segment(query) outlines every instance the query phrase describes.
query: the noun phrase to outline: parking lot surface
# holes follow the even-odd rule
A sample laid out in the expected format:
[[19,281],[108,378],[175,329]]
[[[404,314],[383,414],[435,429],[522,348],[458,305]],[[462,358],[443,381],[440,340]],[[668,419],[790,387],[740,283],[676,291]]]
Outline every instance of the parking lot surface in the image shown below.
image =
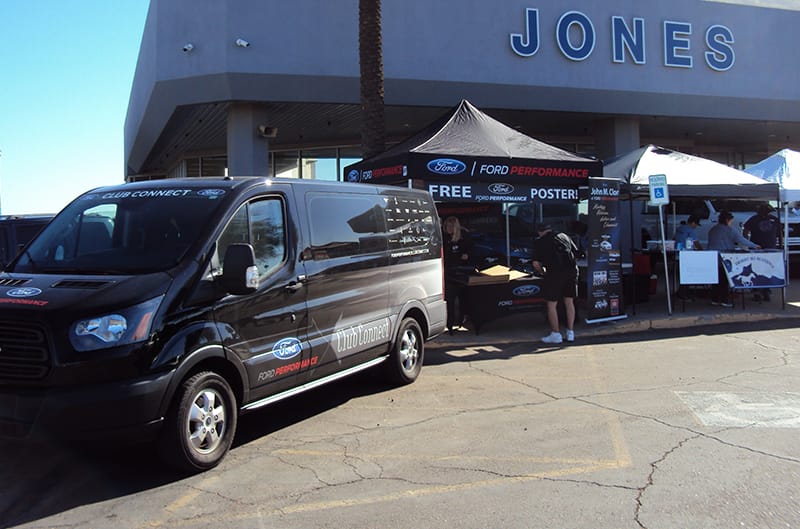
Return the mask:
[[459,528],[585,528],[799,527],[798,481],[800,477],[798,333],[793,326],[768,322],[744,332],[739,324],[698,328],[693,336],[669,330],[588,339],[576,345],[549,348],[533,342],[462,345],[435,341],[429,346],[422,376],[415,384],[400,388],[389,387],[367,373],[245,416],[234,449],[218,468],[200,475],[181,476],[159,467],[147,452],[118,445],[35,445],[31,443],[1,443],[0,527],[228,528],[371,528],[376,527]]

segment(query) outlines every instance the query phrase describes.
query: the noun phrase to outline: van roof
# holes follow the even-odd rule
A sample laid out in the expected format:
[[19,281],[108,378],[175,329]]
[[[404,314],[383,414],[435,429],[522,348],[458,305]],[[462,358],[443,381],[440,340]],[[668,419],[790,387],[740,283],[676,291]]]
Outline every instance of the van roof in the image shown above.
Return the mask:
[[[325,180],[286,178],[275,178],[259,176],[241,176],[229,177],[194,177],[161,179],[126,183],[92,189],[84,194],[107,192],[118,192],[128,190],[163,189],[173,189],[177,187],[192,188],[200,188],[217,187],[222,189],[231,190],[269,182],[288,184],[295,186],[327,188],[346,187],[355,189],[366,187],[363,183],[342,182]],[[409,191],[408,188],[398,186],[376,185],[371,186],[383,189],[402,190]]]

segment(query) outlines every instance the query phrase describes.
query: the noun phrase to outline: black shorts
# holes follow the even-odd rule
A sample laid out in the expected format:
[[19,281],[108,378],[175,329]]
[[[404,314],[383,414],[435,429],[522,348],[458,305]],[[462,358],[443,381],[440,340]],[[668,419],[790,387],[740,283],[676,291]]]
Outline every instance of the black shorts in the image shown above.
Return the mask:
[[555,272],[548,272],[544,278],[542,288],[542,295],[545,300],[550,301],[557,301],[563,298],[576,298],[578,294],[578,276],[577,271],[566,270],[564,271],[559,270]]

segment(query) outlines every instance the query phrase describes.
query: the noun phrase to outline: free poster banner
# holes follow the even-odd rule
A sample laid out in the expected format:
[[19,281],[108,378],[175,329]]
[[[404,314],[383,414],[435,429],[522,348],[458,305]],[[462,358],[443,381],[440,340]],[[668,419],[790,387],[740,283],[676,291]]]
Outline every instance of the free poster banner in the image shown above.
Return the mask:
[[589,178],[588,219],[588,244],[586,278],[587,284],[587,303],[588,307],[586,322],[591,323],[627,318],[623,305],[623,286],[621,252],[620,206],[620,181],[612,179]]

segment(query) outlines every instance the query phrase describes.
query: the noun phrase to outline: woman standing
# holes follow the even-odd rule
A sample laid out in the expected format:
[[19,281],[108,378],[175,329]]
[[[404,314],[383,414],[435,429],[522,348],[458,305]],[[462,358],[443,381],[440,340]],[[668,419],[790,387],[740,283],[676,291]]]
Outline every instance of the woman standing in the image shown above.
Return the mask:
[[459,266],[469,265],[469,255],[471,248],[471,241],[465,237],[460,223],[457,217],[451,216],[444,221],[444,259],[445,281],[445,296],[447,307],[447,325],[448,331],[452,335],[455,327],[461,323],[460,297],[464,285],[456,280]]
[[[737,230],[732,226],[734,217],[729,211],[724,210],[719,213],[718,223],[710,229],[708,237],[708,250],[715,250],[719,252],[727,252],[734,251],[737,245],[749,248],[757,249],[761,247],[747,239]],[[719,277],[717,285],[712,286],[712,304],[725,307],[732,307],[733,305],[729,298],[730,289],[726,272],[720,259],[718,260],[719,272]]]

